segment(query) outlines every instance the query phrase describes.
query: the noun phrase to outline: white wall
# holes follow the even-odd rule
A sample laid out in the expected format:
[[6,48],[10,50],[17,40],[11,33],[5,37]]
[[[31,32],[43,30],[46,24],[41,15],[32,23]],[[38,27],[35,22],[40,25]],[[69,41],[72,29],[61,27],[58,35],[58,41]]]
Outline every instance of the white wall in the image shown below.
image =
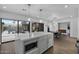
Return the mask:
[[[57,20],[53,20],[56,21],[54,22],[58,24],[59,23],[70,22],[70,36],[73,37],[77,37],[78,36],[78,32],[77,21],[78,23],[77,18],[70,18],[68,19]],[[55,26],[58,27],[58,25]]]
[[[77,37],[79,41],[79,15],[78,16],[77,22],[78,26],[77,24],[78,30],[78,36]],[[78,10],[79,11],[79,7]],[[79,14],[79,12],[77,13]]]
[[77,25],[78,29],[78,36],[77,37],[79,41],[79,17],[78,19],[78,23],[77,21],[78,27]]
[[71,30],[70,33],[71,31],[70,36],[73,37],[77,37],[78,33],[78,29],[77,24],[78,26],[77,22],[77,18],[73,18],[71,22],[70,28],[71,26]]
[[77,39],[78,33],[78,10],[79,12],[78,8],[74,8],[74,14],[75,18],[72,18],[71,25],[71,30],[72,28],[71,33],[72,38],[73,37],[76,37]]

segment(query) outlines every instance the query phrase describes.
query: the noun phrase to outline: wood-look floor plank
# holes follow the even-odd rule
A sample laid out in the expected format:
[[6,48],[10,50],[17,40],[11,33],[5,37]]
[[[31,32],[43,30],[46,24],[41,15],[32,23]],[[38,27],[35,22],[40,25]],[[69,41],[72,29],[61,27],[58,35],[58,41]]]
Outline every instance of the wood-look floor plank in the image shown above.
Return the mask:
[[[76,54],[77,52],[77,48],[75,47],[76,41],[76,39],[75,38],[71,38],[67,36],[62,35],[61,38],[57,39],[54,39],[54,47],[51,47],[51,48],[47,50],[46,54]],[[10,43],[6,43],[2,44],[1,49],[1,53],[4,54],[15,54],[16,52],[15,51],[16,45],[15,47],[15,42],[8,42]]]

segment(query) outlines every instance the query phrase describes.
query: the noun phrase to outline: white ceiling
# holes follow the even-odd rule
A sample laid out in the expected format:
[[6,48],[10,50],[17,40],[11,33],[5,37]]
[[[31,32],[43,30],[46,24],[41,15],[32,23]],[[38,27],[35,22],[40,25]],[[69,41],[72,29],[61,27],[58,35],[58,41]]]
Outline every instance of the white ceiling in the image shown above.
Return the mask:
[[[68,5],[68,6],[66,9],[64,4],[31,4],[30,9],[28,9],[28,5],[26,4],[0,4],[0,10],[8,12],[11,12],[17,14],[24,15],[25,16],[30,14],[31,17],[36,17],[49,20],[58,19],[72,17],[70,16],[75,17],[77,16],[74,14],[76,14],[76,10],[79,6],[79,5]],[[25,11],[21,10],[23,9],[27,9]],[[42,11],[41,12],[38,10],[42,9]],[[8,8],[3,8],[5,6]]]

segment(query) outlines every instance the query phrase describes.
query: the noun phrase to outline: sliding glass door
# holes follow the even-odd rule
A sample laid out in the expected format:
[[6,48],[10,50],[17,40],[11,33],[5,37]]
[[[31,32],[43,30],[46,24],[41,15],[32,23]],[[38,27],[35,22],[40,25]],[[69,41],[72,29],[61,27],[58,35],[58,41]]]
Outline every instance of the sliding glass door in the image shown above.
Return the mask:
[[43,32],[44,30],[44,24],[42,23],[33,22],[32,25],[32,32]]
[[30,22],[26,21],[19,21],[19,38],[21,39],[25,39],[29,37],[30,27]]
[[14,20],[2,19],[2,42],[7,42],[8,41],[15,40],[15,37],[17,33],[17,21]]
[[1,44],[2,39],[1,34],[1,25],[2,19],[0,19],[0,46]]
[[19,39],[18,38],[22,39],[27,38],[30,31],[30,22],[26,21],[14,20],[15,19],[11,20],[13,19],[7,19],[3,18],[1,19],[0,20],[0,53],[15,53],[15,40]]
[[1,32],[1,25],[2,19],[0,17],[0,54],[1,52],[1,43],[2,39]]
[[[4,19],[2,19],[2,42],[13,41],[11,40],[16,40],[16,36],[19,35],[24,36],[22,35],[29,34],[30,30],[30,22],[26,21],[21,21],[17,20],[19,21],[14,20]],[[26,36],[25,35],[25,37],[26,37]]]
[[30,32],[30,22],[26,21],[19,21],[19,33],[25,33]]

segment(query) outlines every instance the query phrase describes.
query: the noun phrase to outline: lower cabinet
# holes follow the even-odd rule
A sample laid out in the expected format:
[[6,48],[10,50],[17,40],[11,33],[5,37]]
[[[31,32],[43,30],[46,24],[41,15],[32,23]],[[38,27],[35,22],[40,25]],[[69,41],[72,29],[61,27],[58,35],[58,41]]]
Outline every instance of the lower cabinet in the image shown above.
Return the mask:
[[48,48],[49,48],[54,45],[53,36],[53,34],[49,35],[48,35],[47,39],[48,37]]
[[52,46],[53,46],[53,35],[51,34],[47,34],[49,35],[39,36],[41,37],[32,38],[27,41],[28,40],[17,40],[15,44],[16,44],[16,53],[21,54],[25,54],[23,53],[28,54],[40,54],[44,52],[49,48]]
[[48,46],[48,40],[46,36],[44,36],[40,38],[38,42],[39,53],[42,53],[47,50]]

